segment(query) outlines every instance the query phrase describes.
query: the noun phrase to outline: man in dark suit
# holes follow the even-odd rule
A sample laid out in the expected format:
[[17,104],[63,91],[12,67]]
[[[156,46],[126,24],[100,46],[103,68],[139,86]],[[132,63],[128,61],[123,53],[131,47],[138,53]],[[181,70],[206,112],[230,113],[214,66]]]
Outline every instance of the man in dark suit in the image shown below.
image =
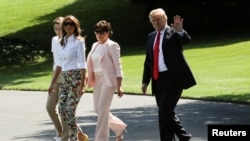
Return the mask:
[[[146,94],[148,85],[151,81],[152,94],[155,95],[158,108],[159,127],[160,133],[160,137],[161,141],[173,141],[176,134],[180,141],[187,141],[191,138],[191,134],[187,133],[181,124],[179,119],[176,115],[174,110],[181,96],[183,89],[187,89],[197,84],[196,83],[195,79],[187,63],[183,54],[183,50],[182,45],[188,43],[191,39],[187,32],[183,29],[183,20],[179,15],[174,16],[174,22],[172,26],[168,26],[167,21],[167,16],[164,10],[160,8],[158,8],[151,11],[149,15],[150,21],[155,30],[148,35],[146,54],[144,65],[142,84],[142,90],[143,94]],[[158,46],[159,48],[157,52]]]

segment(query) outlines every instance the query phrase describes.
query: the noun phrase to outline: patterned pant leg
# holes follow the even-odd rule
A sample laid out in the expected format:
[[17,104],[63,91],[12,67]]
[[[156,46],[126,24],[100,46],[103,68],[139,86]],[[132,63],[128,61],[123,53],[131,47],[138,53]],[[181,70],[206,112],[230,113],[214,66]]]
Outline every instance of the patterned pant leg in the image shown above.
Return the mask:
[[81,75],[79,70],[74,70],[70,71],[64,72],[61,74],[64,76],[65,82],[62,84],[59,99],[59,110],[60,114],[61,114],[66,118],[62,120],[65,120],[68,126],[68,132],[70,140],[70,141],[74,141],[77,140],[77,128],[76,109],[80,98],[77,93],[77,87],[79,86],[80,82]]

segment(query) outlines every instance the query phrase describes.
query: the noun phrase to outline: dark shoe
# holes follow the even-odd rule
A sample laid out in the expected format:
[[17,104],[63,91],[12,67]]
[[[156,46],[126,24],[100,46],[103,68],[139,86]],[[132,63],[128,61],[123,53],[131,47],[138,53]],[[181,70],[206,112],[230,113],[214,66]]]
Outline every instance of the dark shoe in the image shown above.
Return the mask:
[[179,137],[178,135],[179,141],[189,141],[191,139],[192,135],[187,133],[188,134],[181,134]]

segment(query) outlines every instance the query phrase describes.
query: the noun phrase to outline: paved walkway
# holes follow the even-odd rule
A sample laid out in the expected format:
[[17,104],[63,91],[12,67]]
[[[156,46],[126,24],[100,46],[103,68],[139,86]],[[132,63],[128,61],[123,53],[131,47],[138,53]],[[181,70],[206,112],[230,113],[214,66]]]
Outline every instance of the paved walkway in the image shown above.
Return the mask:
[[[0,90],[0,133],[1,141],[52,141],[55,134],[54,128],[45,109],[45,105],[47,97],[47,92],[29,91],[10,91]],[[184,126],[193,136],[191,141],[207,141],[207,124],[250,124],[250,105],[243,105],[227,103],[209,102],[197,100],[193,100],[181,99],[178,104],[176,111],[180,118]],[[157,118],[157,110],[154,97],[150,96],[124,95],[124,97],[120,99],[116,96],[114,98],[111,109],[113,114],[116,115],[122,119],[128,124],[127,131],[128,131],[124,136],[126,141],[159,141],[158,125]],[[88,134],[90,138],[89,141],[93,141],[95,127],[96,117],[93,111],[92,94],[86,93],[81,99],[77,113],[78,117],[78,121],[83,130]],[[110,141],[114,141],[115,137],[112,131]]]

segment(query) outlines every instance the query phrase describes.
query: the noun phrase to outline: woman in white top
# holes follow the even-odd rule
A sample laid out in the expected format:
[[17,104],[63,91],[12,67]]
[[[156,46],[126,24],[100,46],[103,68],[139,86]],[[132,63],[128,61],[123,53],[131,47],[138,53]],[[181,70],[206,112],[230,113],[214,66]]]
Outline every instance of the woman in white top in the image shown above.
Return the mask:
[[77,134],[78,130],[78,126],[76,116],[76,109],[82,95],[84,94],[85,90],[84,86],[85,86],[86,59],[85,56],[85,43],[84,39],[81,35],[81,31],[80,24],[79,20],[75,17],[71,15],[69,15],[64,18],[62,26],[63,35],[60,42],[60,46],[57,51],[58,55],[58,62],[55,62],[56,64],[55,72],[52,79],[48,92],[50,94],[54,92],[55,85],[60,72],[64,80],[60,88],[58,104],[59,106],[59,112],[62,119],[66,121],[68,129],[68,133],[70,141],[75,141],[79,140]]
[[122,83],[123,74],[121,61],[120,56],[120,46],[115,42],[109,39],[112,33],[111,23],[103,20],[98,22],[95,26],[95,33],[97,41],[92,46],[92,48],[88,55],[87,59],[88,77],[88,87],[94,87],[93,97],[94,101],[94,109],[98,117],[95,134],[95,141],[109,141],[109,127],[115,132],[116,136],[116,141],[123,141],[123,134],[122,134],[125,129],[127,125],[121,120],[115,116],[110,113],[110,108],[114,93],[117,89],[118,96],[121,97],[123,96]]

